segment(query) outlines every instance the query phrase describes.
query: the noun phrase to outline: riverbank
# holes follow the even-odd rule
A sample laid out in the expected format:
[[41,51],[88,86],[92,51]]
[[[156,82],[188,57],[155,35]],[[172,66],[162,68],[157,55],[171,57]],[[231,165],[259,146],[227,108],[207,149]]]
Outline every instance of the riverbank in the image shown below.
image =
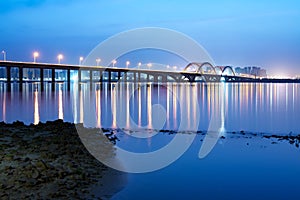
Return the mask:
[[[90,198],[108,198],[122,188],[120,184],[124,183],[124,174],[111,169],[107,167],[93,157],[86,149],[79,138],[74,124],[57,120],[52,122],[40,123],[37,125],[26,125],[22,122],[15,122],[11,124],[0,122],[0,149],[1,153],[0,158],[0,199],[67,199],[74,198],[79,199]],[[103,138],[102,145],[107,153],[113,156],[114,149],[113,144],[100,134]],[[100,129],[86,129],[87,132],[95,133]]]

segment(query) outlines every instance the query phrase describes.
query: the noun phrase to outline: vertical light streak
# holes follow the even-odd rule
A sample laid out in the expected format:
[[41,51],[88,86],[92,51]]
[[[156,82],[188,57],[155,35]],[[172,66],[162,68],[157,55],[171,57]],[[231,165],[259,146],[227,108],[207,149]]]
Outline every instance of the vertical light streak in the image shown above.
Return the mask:
[[141,89],[139,85],[138,90],[138,126],[141,127],[142,125],[142,120],[141,122],[142,118],[142,111],[141,106],[142,102],[141,97]]
[[80,98],[80,103],[79,101],[80,107],[80,118],[79,122],[82,123],[83,123],[84,119],[84,111],[83,102],[84,104],[83,99],[83,93],[81,89],[80,90],[79,94]]
[[148,115],[148,128],[151,129],[153,128],[152,119],[152,85],[150,84],[147,90],[147,109],[148,113],[147,111]]
[[112,111],[113,117],[112,128],[117,128],[117,102],[116,104],[117,99],[116,94],[117,96],[116,91],[116,87],[115,87],[111,89],[112,93]]
[[78,83],[74,83],[73,86],[74,90],[73,88],[73,107],[74,119],[74,123],[77,123],[78,121],[78,113],[77,106],[78,90],[78,86],[77,88]]
[[101,95],[100,90],[96,90],[96,111],[97,119],[97,123],[96,127],[99,128],[101,127]]
[[173,113],[174,119],[173,117],[174,123],[174,129],[177,129],[177,100],[178,92],[178,88],[176,84],[173,84],[173,91],[172,89],[173,93],[172,95],[173,101]]
[[167,94],[166,101],[167,99],[166,104],[166,128],[169,129],[170,129],[170,87],[171,87],[169,83],[167,83]]
[[39,108],[38,95],[38,91],[35,91],[34,94],[34,124],[36,125],[38,124],[40,120],[39,113]]
[[128,128],[129,130],[130,126],[130,91],[128,83],[126,85],[126,97],[125,101],[126,105],[126,128]]
[[5,123],[6,121],[6,88],[4,88],[3,93],[3,106],[2,104],[3,111],[2,116],[3,114],[2,118]]
[[60,88],[59,91],[58,96],[59,94],[58,103],[58,118],[63,120],[64,117],[63,112],[63,108],[62,93],[62,88]]

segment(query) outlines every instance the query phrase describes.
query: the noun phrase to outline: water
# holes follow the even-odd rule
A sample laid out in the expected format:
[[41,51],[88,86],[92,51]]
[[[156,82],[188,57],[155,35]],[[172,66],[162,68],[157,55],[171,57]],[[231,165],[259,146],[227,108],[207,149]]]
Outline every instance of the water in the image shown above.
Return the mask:
[[[296,192],[300,185],[300,161],[298,148],[286,141],[279,141],[273,138],[267,139],[262,136],[271,134],[284,135],[295,135],[300,133],[299,119],[300,115],[300,88],[298,84],[229,83],[165,84],[158,85],[125,83],[117,84],[93,84],[92,90],[89,84],[72,84],[71,91],[67,91],[65,84],[57,84],[55,92],[51,92],[51,85],[46,84],[45,92],[40,92],[39,84],[24,83],[23,91],[19,92],[18,85],[13,85],[11,92],[6,92],[6,83],[0,83],[0,121],[11,122],[18,120],[23,121],[27,124],[50,120],[61,119],[72,122],[81,123],[89,127],[122,128],[117,134],[120,140],[116,143],[118,147],[137,153],[146,153],[158,150],[167,145],[179,134],[183,135],[189,133],[195,137],[187,151],[177,160],[165,168],[150,173],[134,174],[128,174],[128,184],[122,191],[115,195],[112,199],[185,199],[259,199],[270,198],[277,199],[298,197]],[[199,133],[210,129],[217,131],[222,131],[226,139],[221,139],[207,156],[203,159],[199,159],[198,154],[205,135]],[[169,134],[169,132],[157,132],[160,130],[174,130],[176,134]],[[132,137],[131,131],[141,137]],[[245,135],[239,133],[242,130],[246,131]],[[233,130],[239,134],[232,134]]]

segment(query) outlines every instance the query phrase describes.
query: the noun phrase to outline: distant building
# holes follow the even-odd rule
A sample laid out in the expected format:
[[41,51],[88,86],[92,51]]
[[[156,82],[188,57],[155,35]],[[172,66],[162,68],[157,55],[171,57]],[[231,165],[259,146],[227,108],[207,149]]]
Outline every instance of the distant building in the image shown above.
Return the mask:
[[236,67],[235,69],[235,73],[241,75],[249,75],[257,77],[267,77],[267,73],[265,69],[261,69],[260,67],[253,66],[249,66],[247,67],[242,68],[240,67]]

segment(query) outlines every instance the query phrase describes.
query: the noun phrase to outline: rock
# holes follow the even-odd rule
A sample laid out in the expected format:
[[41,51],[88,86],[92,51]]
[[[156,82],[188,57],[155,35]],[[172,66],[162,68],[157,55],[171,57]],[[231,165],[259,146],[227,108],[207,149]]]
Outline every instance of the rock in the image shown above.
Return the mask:
[[19,126],[24,126],[25,125],[24,122],[18,121],[18,120],[12,123],[12,125],[16,127]]
[[47,165],[46,164],[43,160],[38,160],[35,164],[34,162],[34,166],[38,169],[40,170],[44,170],[48,169]]

